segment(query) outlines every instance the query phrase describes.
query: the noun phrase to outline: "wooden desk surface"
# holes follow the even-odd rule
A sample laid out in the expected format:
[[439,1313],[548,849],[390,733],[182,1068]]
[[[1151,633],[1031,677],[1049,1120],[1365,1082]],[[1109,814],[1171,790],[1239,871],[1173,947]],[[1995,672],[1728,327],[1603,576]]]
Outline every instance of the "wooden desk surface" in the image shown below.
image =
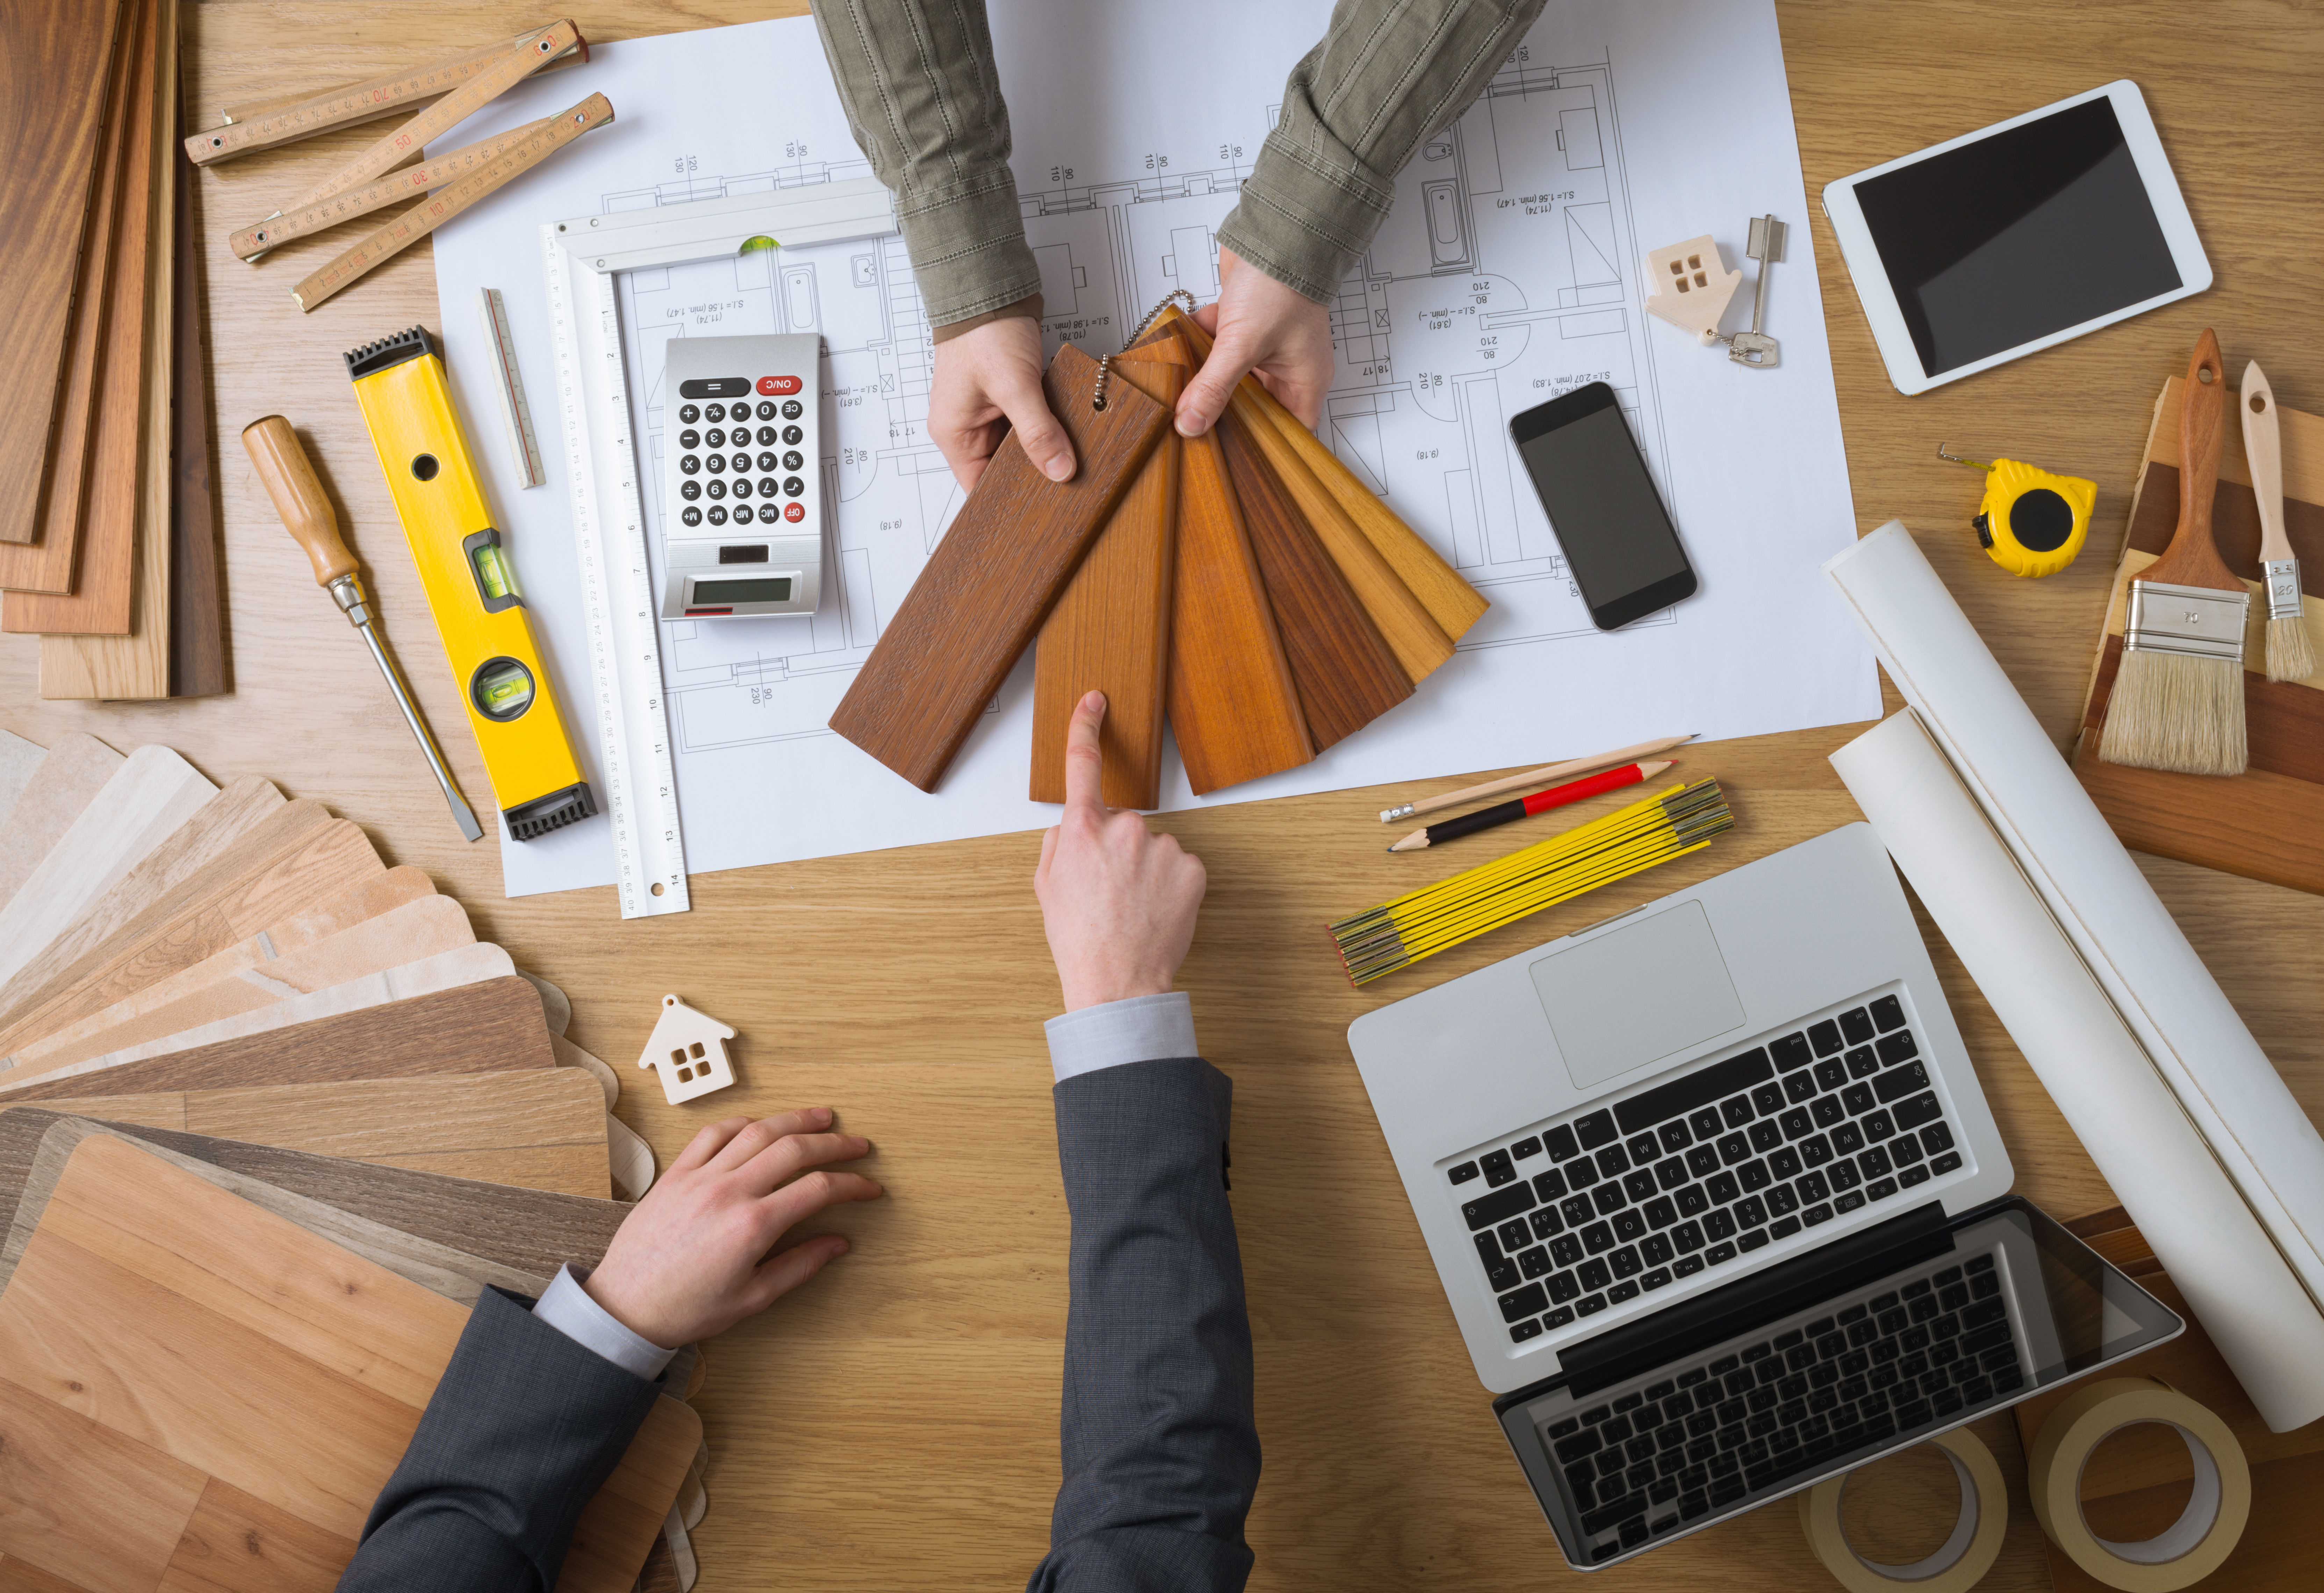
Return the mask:
[[[463,846],[372,664],[279,526],[235,440],[262,414],[290,415],[337,499],[395,647],[468,792],[489,792],[337,357],[343,348],[438,315],[426,246],[303,318],[285,297],[302,260],[243,265],[223,242],[360,143],[354,134],[205,171],[198,188],[235,693],[170,706],[40,703],[32,638],[0,638],[0,725],[44,742],[69,730],[178,748],[217,780],[259,773],[361,822],[391,863],[418,863],[468,906],[479,930],[575,998],[575,1038],[622,1068],[637,1054],[663,992],[675,990],[741,1029],[741,1089],[675,1110],[640,1074],[621,1110],[669,1157],[712,1114],[823,1101],[874,1140],[889,1200],[835,1218],[858,1248],[814,1286],[712,1348],[704,1408],[715,1462],[698,1548],[705,1587],[1013,1588],[1043,1552],[1053,1487],[1066,1244],[1040,1027],[1057,999],[1030,887],[1033,834],[696,877],[692,914],[624,925],[610,889],[503,901],[492,845]],[[2282,402],[2324,412],[2315,284],[2324,249],[2324,170],[2310,158],[2324,93],[2324,25],[2302,0],[2095,5],[1783,1],[1784,39],[1810,195],[1829,180],[2119,76],[2145,90],[2218,273],[2209,294],[1916,401],[1889,389],[1821,215],[1807,218],[1822,273],[1860,530],[1904,516],[2046,725],[2063,741],[2079,704],[2153,397],[2209,324],[2234,365],[2263,356]],[[1250,1528],[1259,1588],[1542,1585],[1567,1575],[1466,1363],[1342,1036],[1360,1011],[1858,817],[1825,760],[1844,729],[1702,747],[1688,763],[1727,782],[1742,823],[1709,853],[1500,932],[1369,995],[1351,994],[1330,954],[1324,921],[1475,859],[1388,860],[1374,819],[1387,788],[1242,806],[1164,820],[1210,867],[1212,891],[1185,975],[1208,1054],[1238,1081],[1235,1191],[1257,1344],[1266,1469]],[[203,0],[186,8],[187,82],[198,106],[347,79],[537,21],[548,8],[457,1]],[[2310,1113],[2324,1118],[2324,900],[2162,861],[2140,861]],[[1980,484],[1933,453],[1944,442],[1973,456],[2019,456],[2099,483],[2095,535],[2074,568],[2043,583],[2014,581],[1981,556],[1967,526]],[[1934,931],[1930,936],[2027,1196],[2064,1215],[2113,1203],[2107,1189]],[[1607,1588],[1825,1586],[1784,1504],[1606,1573]],[[586,0],[575,14],[601,41],[804,10],[735,0]],[[1895,1461],[1865,1485],[1864,1547],[1894,1561],[1928,1552],[1949,1525],[1879,1525],[1880,1498],[1949,1498],[1950,1487]],[[2021,1490],[1995,1589],[2046,1586],[2038,1534]],[[2015,1475],[2019,1446],[2002,1417],[1981,1429]]]

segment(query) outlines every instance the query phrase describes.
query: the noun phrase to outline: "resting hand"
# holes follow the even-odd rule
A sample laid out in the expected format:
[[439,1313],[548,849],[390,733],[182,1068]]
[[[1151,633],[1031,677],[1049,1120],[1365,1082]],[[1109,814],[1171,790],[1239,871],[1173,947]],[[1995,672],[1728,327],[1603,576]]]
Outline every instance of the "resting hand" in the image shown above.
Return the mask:
[[1328,311],[1325,307],[1240,260],[1231,250],[1221,249],[1222,291],[1216,301],[1197,312],[1194,320],[1215,337],[1213,351],[1182,393],[1176,410],[1177,430],[1190,437],[1206,433],[1225,410],[1235,384],[1253,372],[1274,396],[1312,429],[1318,422],[1333,373],[1333,353]]
[[936,345],[927,428],[964,490],[972,490],[989,462],[1012,430],[1034,465],[1053,481],[1070,481],[1076,468],[1071,439],[1047,408],[1041,381],[1045,366],[1039,322],[1025,315],[993,321]]
[[844,1236],[820,1236],[769,1257],[785,1230],[834,1203],[877,1199],[881,1186],[861,1174],[827,1168],[869,1154],[867,1139],[827,1131],[834,1119],[829,1109],[814,1107],[756,1120],[737,1117],[705,1128],[622,1222],[603,1261],[584,1285],[592,1298],[632,1331],[658,1346],[675,1348],[723,1332],[805,1282],[850,1247]]
[[1104,695],[1093,690],[1076,706],[1067,732],[1065,809],[1059,824],[1045,833],[1034,885],[1068,1011],[1130,997],[1168,992],[1190,944],[1207,878],[1200,861],[1182,852],[1175,836],[1149,832],[1137,811],[1107,809],[1101,797],[1102,758],[1098,731],[1107,707]]

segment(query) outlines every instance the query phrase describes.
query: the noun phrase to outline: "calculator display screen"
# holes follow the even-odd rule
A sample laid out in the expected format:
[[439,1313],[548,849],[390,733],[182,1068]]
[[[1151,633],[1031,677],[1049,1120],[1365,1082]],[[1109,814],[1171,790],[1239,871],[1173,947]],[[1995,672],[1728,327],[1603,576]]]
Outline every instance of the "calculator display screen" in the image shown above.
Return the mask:
[[1924,372],[1932,377],[2032,343],[2181,288],[2181,279],[2111,100],[2100,97],[1856,184],[1855,194]]
[[788,577],[696,581],[692,585],[690,603],[695,604],[742,603],[788,602],[790,598],[794,582]]

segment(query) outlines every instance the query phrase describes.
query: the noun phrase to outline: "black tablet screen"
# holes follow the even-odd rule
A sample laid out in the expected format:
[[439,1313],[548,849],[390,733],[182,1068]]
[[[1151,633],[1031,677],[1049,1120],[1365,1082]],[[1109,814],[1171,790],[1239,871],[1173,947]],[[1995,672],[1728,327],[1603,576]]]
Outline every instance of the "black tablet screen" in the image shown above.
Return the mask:
[[1855,192],[1925,373],[1932,377],[2177,289],[2182,283],[2110,100],[2101,97],[1858,184]]

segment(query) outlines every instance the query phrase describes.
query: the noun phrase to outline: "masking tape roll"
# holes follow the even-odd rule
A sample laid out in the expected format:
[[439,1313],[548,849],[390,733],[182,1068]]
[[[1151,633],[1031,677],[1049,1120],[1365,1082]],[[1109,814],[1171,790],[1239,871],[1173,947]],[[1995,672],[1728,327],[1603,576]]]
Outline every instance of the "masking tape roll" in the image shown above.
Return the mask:
[[1800,1496],[1800,1517],[1812,1552],[1849,1593],[1889,1593],[1904,1587],[1917,1593],[1967,1593],[1985,1577],[2000,1552],[2007,1524],[2009,1496],[1998,1465],[1987,1446],[1971,1432],[1958,1428],[1926,1441],[1950,1460],[1960,1491],[1960,1517],[1946,1542],[1927,1558],[1907,1564],[1886,1564],[1867,1561],[1849,1543],[1841,1521],[1841,1502],[1849,1474],[1821,1483]]
[[[2104,1379],[2080,1388],[2046,1418],[2029,1455],[2028,1482],[2035,1515],[2046,1534],[2093,1579],[2124,1593],[2173,1593],[2209,1576],[2235,1549],[2247,1521],[2252,1494],[2247,1459],[2233,1432],[2218,1414],[2158,1380],[2133,1377]],[[2106,1437],[2124,1427],[2146,1421],[2172,1426],[2187,1446],[2196,1471],[2190,1502],[2177,1522],[2157,1536],[2139,1542],[2098,1539],[2087,1524],[2080,1506],[2080,1479],[2088,1457]]]

